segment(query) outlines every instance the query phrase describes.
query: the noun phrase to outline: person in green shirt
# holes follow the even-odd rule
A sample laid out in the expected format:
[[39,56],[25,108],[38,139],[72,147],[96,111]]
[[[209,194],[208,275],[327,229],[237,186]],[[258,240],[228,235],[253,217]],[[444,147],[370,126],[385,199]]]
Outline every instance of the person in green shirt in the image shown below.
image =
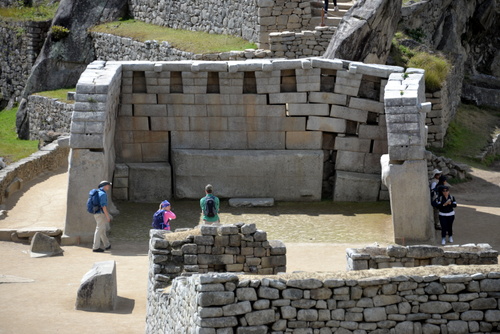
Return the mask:
[[209,224],[220,223],[219,214],[218,216],[220,204],[219,198],[213,195],[213,186],[209,183],[205,188],[206,195],[200,199],[200,206],[202,211],[203,221],[204,224]]

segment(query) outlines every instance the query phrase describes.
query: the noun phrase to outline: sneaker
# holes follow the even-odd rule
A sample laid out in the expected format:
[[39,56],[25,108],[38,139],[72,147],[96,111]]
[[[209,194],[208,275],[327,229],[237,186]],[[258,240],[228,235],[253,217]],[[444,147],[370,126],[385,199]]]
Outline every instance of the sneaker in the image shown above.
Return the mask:
[[338,6],[335,6],[334,9],[335,12],[339,11],[339,10]]
[[93,249],[93,252],[104,252],[104,249],[100,248],[96,249]]
[[451,235],[449,238],[449,242],[451,243],[455,242],[453,240],[453,238]]
[[109,245],[109,246],[104,249],[107,250],[111,249],[111,245]]
[[442,238],[442,240],[441,244],[444,245],[446,244],[446,239],[444,238]]

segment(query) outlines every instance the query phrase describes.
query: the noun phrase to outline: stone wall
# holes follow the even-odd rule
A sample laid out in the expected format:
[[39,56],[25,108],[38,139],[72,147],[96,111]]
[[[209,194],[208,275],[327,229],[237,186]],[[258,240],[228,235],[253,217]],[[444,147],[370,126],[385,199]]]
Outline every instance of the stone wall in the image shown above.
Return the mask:
[[44,132],[51,131],[61,133],[68,133],[69,135],[71,121],[74,105],[58,101],[57,99],[48,98],[36,95],[32,95],[28,97],[27,111],[29,119],[30,140],[40,140],[40,132]]
[[[240,223],[233,225],[203,225],[195,229],[176,233],[160,230],[151,230],[149,260],[147,320],[147,333],[161,332],[164,316],[161,304],[163,289],[171,285],[173,280],[180,275],[184,277],[199,273],[218,272],[228,273],[235,272],[268,275],[286,271],[286,248],[282,242],[274,240],[268,241],[266,232],[257,229],[255,224],[248,224]],[[221,289],[212,289],[215,299]],[[175,312],[169,316],[175,318]],[[178,331],[166,331],[174,334]]]
[[[413,69],[406,73],[399,67],[317,58],[306,58],[293,60],[267,59],[247,61],[165,61],[93,62],[83,74],[77,86],[75,109],[71,129],[71,145],[72,151],[68,203],[84,201],[84,194],[73,191],[111,178],[115,170],[118,199],[152,201],[162,198],[198,198],[202,184],[213,183],[222,198],[249,197],[250,190],[259,189],[257,196],[282,200],[312,201],[331,196],[336,201],[372,201],[389,198],[389,191],[381,181],[383,155],[389,152],[391,169],[398,170],[390,178],[405,181],[396,184],[404,189],[412,188],[411,207],[391,205],[398,238],[416,237],[415,242],[429,242],[432,235],[425,145],[426,141],[425,115],[430,109],[431,103],[424,103],[423,71]],[[66,232],[81,233],[85,230],[86,238],[91,238],[92,231],[83,220],[83,208],[74,207],[68,210]],[[323,163],[303,164],[304,152],[322,158]],[[274,168],[271,174],[263,166],[273,166],[264,157],[276,157],[274,163],[286,169]],[[278,181],[286,177],[294,181],[293,185],[282,187]],[[401,166],[412,166],[412,178],[401,172]],[[199,168],[206,163],[207,153],[215,169]],[[407,216],[419,217],[408,231]],[[102,166],[86,166],[83,161],[99,162]],[[250,186],[244,182],[248,176],[254,181]],[[322,181],[322,187],[309,187]],[[218,172],[218,167],[225,168],[223,174]],[[100,176],[94,174],[96,169],[102,172]]]
[[376,269],[400,267],[413,267],[433,265],[447,266],[449,265],[498,264],[498,251],[492,249],[490,245],[486,244],[466,244],[440,247],[424,245],[406,246],[402,246],[392,245],[385,248],[373,247],[367,247],[360,249],[349,248],[346,250],[347,256],[347,270],[357,270]]
[[403,269],[396,274],[384,270],[351,272],[355,275],[336,273],[317,273],[306,276],[302,273],[263,277],[228,274],[200,274],[175,279],[170,291],[158,291],[159,308],[154,318],[147,317],[148,333],[194,333],[207,334],[226,333],[247,334],[288,333],[322,334],[343,333],[483,333],[499,332],[500,328],[499,294],[500,290],[500,269],[498,265],[468,270],[458,267],[446,274],[430,269],[426,275],[414,269]]
[[28,77],[45,40],[51,21],[45,21],[37,22],[33,21],[21,22],[16,22],[8,20],[0,19],[0,100],[13,101],[20,96]]
[[23,189],[23,185],[46,172],[55,170],[68,166],[69,137],[60,137],[57,141],[43,147],[42,149],[28,157],[15,162],[0,170],[0,205],[8,197],[17,191]]
[[234,51],[210,54],[196,54],[189,52],[179,50],[174,48],[167,42],[162,42],[152,41],[142,42],[136,41],[130,38],[103,33],[91,32],[95,50],[96,59],[108,61],[110,60],[123,61],[135,60],[150,61],[183,60],[202,60],[215,61],[238,60],[244,60],[258,58],[270,58],[274,57],[273,52],[261,49],[250,49],[243,51]]
[[314,28],[314,30],[304,30],[299,32],[287,31],[269,33],[269,48],[273,53],[273,57],[279,58],[282,57],[289,59],[322,56],[326,50],[337,28],[330,26],[319,26]]
[[201,31],[212,33],[234,35],[259,44],[263,48],[267,48],[268,35],[272,32],[293,31],[297,32],[311,28],[312,9],[310,1],[296,0],[286,2],[282,0],[261,0],[253,2],[239,1],[219,1],[211,0],[181,1],[165,1],[153,2],[145,0],[128,0],[130,12],[135,19],[145,22],[178,29]]
[[274,32],[269,34],[269,46],[270,50],[256,49],[250,49],[243,51],[234,51],[210,54],[196,54],[179,50],[174,48],[167,42],[160,42],[154,41],[140,42],[129,38],[103,33],[91,32],[97,60],[119,60],[123,61],[134,60],[162,61],[169,60],[203,60],[214,61],[260,59],[261,58],[285,58],[289,59],[302,58],[321,56],[329,45],[329,43],[335,32],[336,27],[324,27],[317,27],[313,30],[297,32]]

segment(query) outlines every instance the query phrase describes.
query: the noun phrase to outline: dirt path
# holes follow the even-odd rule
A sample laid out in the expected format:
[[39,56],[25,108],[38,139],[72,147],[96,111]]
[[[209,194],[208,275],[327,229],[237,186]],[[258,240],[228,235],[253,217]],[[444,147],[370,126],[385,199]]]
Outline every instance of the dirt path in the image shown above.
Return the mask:
[[[0,264],[0,334],[15,333],[71,333],[76,331],[81,334],[101,332],[116,333],[143,333],[145,326],[147,275],[148,268],[147,243],[113,243],[112,253],[91,253],[88,247],[70,246],[64,247],[64,255],[50,258],[32,258],[28,256],[29,245],[10,242],[0,242],[1,259]],[[454,230],[456,243],[487,243],[500,250],[500,162],[493,171],[473,170],[473,181],[453,186],[452,191],[459,204]],[[0,222],[0,228],[36,226],[48,226],[63,227],[65,204],[65,191],[68,177],[65,173],[57,173],[32,183],[27,190],[10,199],[7,204],[8,216]],[[92,266],[95,261],[116,260],[119,302],[114,312],[87,312],[74,310],[77,289],[83,276]],[[345,271],[345,249],[349,247],[362,247],[367,245],[339,244],[287,244],[287,271]],[[26,223],[32,220],[33,213],[27,208],[41,206],[36,223]]]

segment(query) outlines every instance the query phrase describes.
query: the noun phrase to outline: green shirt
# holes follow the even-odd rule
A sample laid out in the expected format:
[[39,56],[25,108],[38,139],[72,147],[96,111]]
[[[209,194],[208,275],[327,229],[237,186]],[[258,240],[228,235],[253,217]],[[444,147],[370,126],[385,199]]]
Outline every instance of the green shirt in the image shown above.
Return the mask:
[[[215,222],[219,220],[218,212],[219,212],[220,203],[219,198],[211,194],[207,194],[206,196],[200,199],[200,206],[202,210],[203,216],[203,220],[207,221],[208,222]],[[214,198],[216,214],[214,217],[207,217],[205,214],[205,205],[206,199],[207,197],[211,197]]]

